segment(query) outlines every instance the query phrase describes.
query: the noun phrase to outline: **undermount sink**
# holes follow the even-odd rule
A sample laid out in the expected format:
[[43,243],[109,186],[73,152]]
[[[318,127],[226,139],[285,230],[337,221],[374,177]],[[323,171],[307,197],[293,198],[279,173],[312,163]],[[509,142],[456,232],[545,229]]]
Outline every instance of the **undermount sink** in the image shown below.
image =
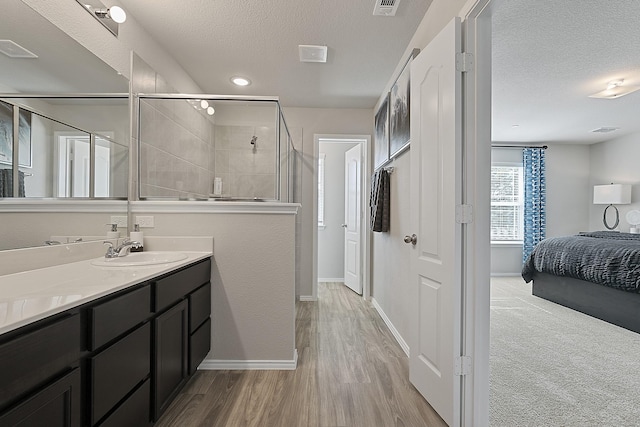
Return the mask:
[[186,259],[187,255],[180,252],[150,251],[148,252],[144,252],[130,253],[126,256],[114,258],[102,258],[91,261],[91,264],[96,266],[113,267],[119,267],[140,266],[160,264],[176,262]]

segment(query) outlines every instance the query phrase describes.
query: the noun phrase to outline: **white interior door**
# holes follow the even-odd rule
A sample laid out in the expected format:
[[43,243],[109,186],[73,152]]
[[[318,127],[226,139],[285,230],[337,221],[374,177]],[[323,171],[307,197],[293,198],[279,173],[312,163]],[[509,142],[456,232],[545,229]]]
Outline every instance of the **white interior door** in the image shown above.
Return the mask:
[[355,292],[362,295],[362,287],[360,263],[361,240],[361,143],[357,145],[345,152],[345,220],[344,224],[345,232],[345,252],[344,272],[345,284]]
[[436,37],[411,63],[411,223],[417,238],[412,252],[411,276],[415,283],[414,306],[412,312],[410,340],[410,381],[450,426],[460,425],[461,377],[456,374],[455,365],[460,362],[462,262],[461,227],[456,220],[456,206],[461,203],[462,175],[461,137],[462,133],[461,106],[461,73],[456,70],[456,54],[461,48],[460,19],[456,18],[443,29]]

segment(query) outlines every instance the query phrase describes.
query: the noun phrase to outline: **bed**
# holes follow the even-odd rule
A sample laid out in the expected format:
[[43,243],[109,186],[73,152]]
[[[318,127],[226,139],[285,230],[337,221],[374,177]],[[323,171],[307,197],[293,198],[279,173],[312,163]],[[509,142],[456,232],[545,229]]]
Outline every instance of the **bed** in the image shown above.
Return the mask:
[[608,231],[600,231],[569,236],[545,239],[536,246],[523,265],[522,276],[527,283],[533,280],[533,295],[543,298],[635,332],[640,333],[640,235]]

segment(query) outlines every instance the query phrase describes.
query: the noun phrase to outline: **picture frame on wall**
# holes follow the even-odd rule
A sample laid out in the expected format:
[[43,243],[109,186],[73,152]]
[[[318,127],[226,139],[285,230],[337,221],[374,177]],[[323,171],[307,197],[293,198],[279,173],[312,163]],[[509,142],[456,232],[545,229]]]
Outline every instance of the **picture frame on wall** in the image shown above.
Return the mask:
[[420,49],[413,49],[403,68],[391,89],[389,97],[389,146],[389,157],[394,158],[406,150],[410,144],[410,66],[411,62],[419,53]]
[[[0,163],[9,164],[13,164],[13,105],[0,100]],[[19,121],[19,166],[32,168],[31,128],[31,113],[20,108]]]
[[388,92],[375,115],[374,155],[374,169],[377,169],[389,161],[389,99],[390,99]]

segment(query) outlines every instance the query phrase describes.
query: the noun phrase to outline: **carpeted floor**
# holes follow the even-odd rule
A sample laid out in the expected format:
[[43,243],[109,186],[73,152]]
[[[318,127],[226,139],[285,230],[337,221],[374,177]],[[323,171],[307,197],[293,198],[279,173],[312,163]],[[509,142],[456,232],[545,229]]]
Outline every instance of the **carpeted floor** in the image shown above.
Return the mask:
[[492,427],[554,426],[613,427],[640,426],[640,404],[637,399],[640,394],[640,335],[531,295],[531,286],[518,277],[508,278],[492,278],[491,285],[490,423]]

